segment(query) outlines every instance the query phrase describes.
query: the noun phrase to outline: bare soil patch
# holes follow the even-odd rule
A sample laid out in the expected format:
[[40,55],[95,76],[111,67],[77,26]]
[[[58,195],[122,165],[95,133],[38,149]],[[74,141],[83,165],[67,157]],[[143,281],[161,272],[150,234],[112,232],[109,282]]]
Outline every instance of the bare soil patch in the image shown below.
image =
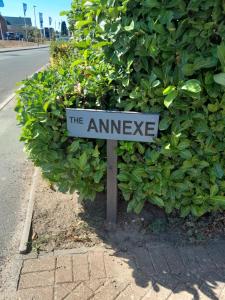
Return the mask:
[[51,188],[48,182],[44,181],[39,174],[38,184],[35,197],[35,205],[32,229],[32,247],[33,251],[50,251],[64,249],[80,248],[81,246],[90,247],[102,245],[106,247],[114,247],[125,250],[133,245],[142,247],[147,243],[170,243],[174,245],[180,245],[190,243],[202,243],[214,239],[220,239],[225,237],[225,212],[207,215],[197,220],[193,218],[181,219],[175,214],[167,217],[162,210],[150,204],[149,203],[140,215],[130,214],[126,213],[126,202],[119,200],[118,217],[118,225],[114,228],[109,228],[105,222],[106,199],[103,193],[94,202],[86,201],[80,204],[78,195],[63,194]]

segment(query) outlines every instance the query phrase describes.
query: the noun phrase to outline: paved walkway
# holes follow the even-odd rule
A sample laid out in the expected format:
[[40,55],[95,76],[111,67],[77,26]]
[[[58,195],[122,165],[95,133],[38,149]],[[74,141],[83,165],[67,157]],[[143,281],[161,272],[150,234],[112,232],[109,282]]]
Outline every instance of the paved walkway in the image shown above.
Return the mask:
[[48,45],[39,45],[41,46],[37,46],[23,47],[7,48],[0,48],[0,53],[9,52],[19,51],[30,50],[37,49],[46,48],[50,46]]
[[17,299],[26,300],[26,299],[85,300],[90,299],[97,300],[126,300],[131,299],[135,300],[174,299],[184,300],[189,299],[202,299],[225,300],[225,242],[218,242],[202,246],[174,248],[165,244],[146,245],[145,247],[139,247],[135,246],[128,251],[123,252],[105,248],[80,249],[60,251],[47,255],[31,258],[24,260],[18,284]]

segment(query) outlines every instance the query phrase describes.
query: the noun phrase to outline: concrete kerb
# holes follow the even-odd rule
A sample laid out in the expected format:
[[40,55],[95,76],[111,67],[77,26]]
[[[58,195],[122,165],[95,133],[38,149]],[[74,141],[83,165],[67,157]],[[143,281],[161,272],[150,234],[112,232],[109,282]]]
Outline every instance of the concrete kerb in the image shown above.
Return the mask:
[[0,104],[0,112],[10,101],[14,100],[13,99],[16,95],[16,93],[11,94],[5,101],[2,101],[4,102]]
[[3,49],[5,48],[0,49],[0,53],[4,53],[18,51],[34,50],[37,49],[48,48],[49,46],[50,45],[46,45],[42,46],[36,46],[32,47],[16,48],[7,48]]
[[25,254],[27,251],[28,246],[28,242],[30,231],[33,213],[34,203],[35,197],[35,191],[37,180],[38,173],[38,169],[35,169],[32,180],[32,183],[29,195],[29,198],[27,210],[26,217],[25,221],[22,235],[20,243],[19,250],[20,254]]

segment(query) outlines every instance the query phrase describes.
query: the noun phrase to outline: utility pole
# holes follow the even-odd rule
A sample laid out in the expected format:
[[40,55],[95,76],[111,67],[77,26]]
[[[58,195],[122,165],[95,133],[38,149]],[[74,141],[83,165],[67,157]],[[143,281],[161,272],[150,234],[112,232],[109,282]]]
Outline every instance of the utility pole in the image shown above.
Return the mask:
[[23,3],[23,7],[24,17],[25,30],[26,34],[26,41],[28,42],[27,26],[26,22],[26,18],[27,4],[25,3]]
[[[1,19],[0,21],[0,29],[1,39],[4,40],[4,37],[2,28],[1,23]],[[1,18],[1,14],[0,12],[0,16]]]
[[39,45],[39,41],[37,37],[37,29],[36,14],[36,5],[33,5],[34,13],[35,28],[35,40],[38,41],[38,45]]
[[34,14],[35,26],[37,29],[36,16],[36,5],[33,6],[34,10]]
[[[0,22],[0,27],[1,39],[4,40],[4,37],[2,28],[1,21]],[[0,7],[4,7],[4,3],[3,0],[0,0]],[[1,16],[1,11],[0,13],[0,18]]]

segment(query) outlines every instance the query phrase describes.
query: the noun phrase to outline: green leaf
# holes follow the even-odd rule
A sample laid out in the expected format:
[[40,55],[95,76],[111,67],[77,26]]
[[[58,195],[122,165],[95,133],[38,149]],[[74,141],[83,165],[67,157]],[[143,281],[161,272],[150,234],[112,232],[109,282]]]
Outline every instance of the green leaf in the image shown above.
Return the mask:
[[199,81],[195,79],[191,79],[193,80],[189,80],[184,83],[181,87],[181,89],[186,91],[194,93],[198,93],[201,92],[201,86]]
[[80,65],[86,62],[85,61],[84,59],[78,59],[74,61],[73,61],[71,65],[72,68],[78,65]]
[[167,88],[163,90],[163,95],[168,95],[169,94],[177,88],[174,86],[168,86]]
[[87,154],[85,151],[80,157],[79,161],[79,165],[81,169],[84,169],[87,163]]
[[134,175],[138,177],[142,177],[146,175],[145,169],[142,167],[138,167],[134,169],[132,173]]
[[164,202],[163,201],[160,197],[156,196],[151,196],[150,202],[160,207],[164,207]]
[[130,25],[124,27],[125,30],[128,31],[132,31],[134,28],[134,21],[132,20],[130,24]]
[[175,90],[171,92],[165,97],[164,102],[164,104],[168,109],[170,106],[176,98],[178,96],[178,92],[179,91]]
[[216,163],[214,166],[214,170],[216,174],[217,178],[222,179],[224,175],[224,171],[220,163]]
[[179,153],[180,155],[183,159],[187,159],[188,160],[192,158],[192,154],[190,150],[183,150]]
[[219,189],[217,185],[215,184],[216,185],[212,185],[210,188],[210,196],[214,196],[218,193]]
[[161,154],[157,151],[155,150],[150,150],[149,158],[153,164],[154,163],[155,163],[159,157],[160,155]]
[[216,195],[218,196],[213,196],[209,198],[214,202],[219,205],[225,206],[225,196],[221,195]]
[[145,147],[140,143],[138,143],[137,146],[138,152],[143,155],[145,151]]
[[93,178],[95,183],[99,183],[104,174],[102,170],[100,170],[95,173]]
[[97,145],[95,148],[95,149],[92,154],[93,157],[98,158],[100,154],[98,147]]
[[140,201],[142,202],[139,202],[135,205],[133,209],[135,210],[133,211],[137,214],[141,214],[140,213],[142,210],[144,206],[144,201]]
[[127,192],[123,192],[125,191],[121,192],[123,193],[123,198],[124,196],[125,201],[129,201],[131,197],[131,193]]
[[163,131],[163,130],[167,130],[169,127],[171,123],[171,119],[167,116],[165,117],[160,121],[159,125],[159,129]]
[[225,43],[223,43],[217,47],[217,55],[220,61],[223,71],[225,71]]
[[117,177],[118,180],[124,182],[130,181],[129,180],[129,176],[128,175],[124,173],[120,173]]
[[194,216],[196,217],[200,217],[206,212],[204,208],[200,206],[192,205],[191,207],[191,211]]
[[89,20],[83,20],[76,22],[76,28],[79,29],[83,27],[84,26],[88,25],[93,22],[92,19],[87,19]]
[[76,140],[76,141],[73,142],[68,148],[69,152],[75,152],[79,149],[80,143],[80,142]]
[[181,210],[181,217],[185,218],[191,211],[191,207],[189,206],[182,206],[180,210]]
[[218,84],[225,86],[225,73],[220,73],[213,76],[215,82]]
[[48,108],[51,103],[50,99],[49,101],[45,102],[44,106],[43,107],[44,111],[47,112]]
[[182,69],[183,72],[185,76],[189,76],[193,75],[194,71],[194,65],[192,64],[185,64]]
[[214,112],[213,113],[218,111],[220,107],[219,108],[219,104],[210,104],[208,105],[208,109],[210,112]]

